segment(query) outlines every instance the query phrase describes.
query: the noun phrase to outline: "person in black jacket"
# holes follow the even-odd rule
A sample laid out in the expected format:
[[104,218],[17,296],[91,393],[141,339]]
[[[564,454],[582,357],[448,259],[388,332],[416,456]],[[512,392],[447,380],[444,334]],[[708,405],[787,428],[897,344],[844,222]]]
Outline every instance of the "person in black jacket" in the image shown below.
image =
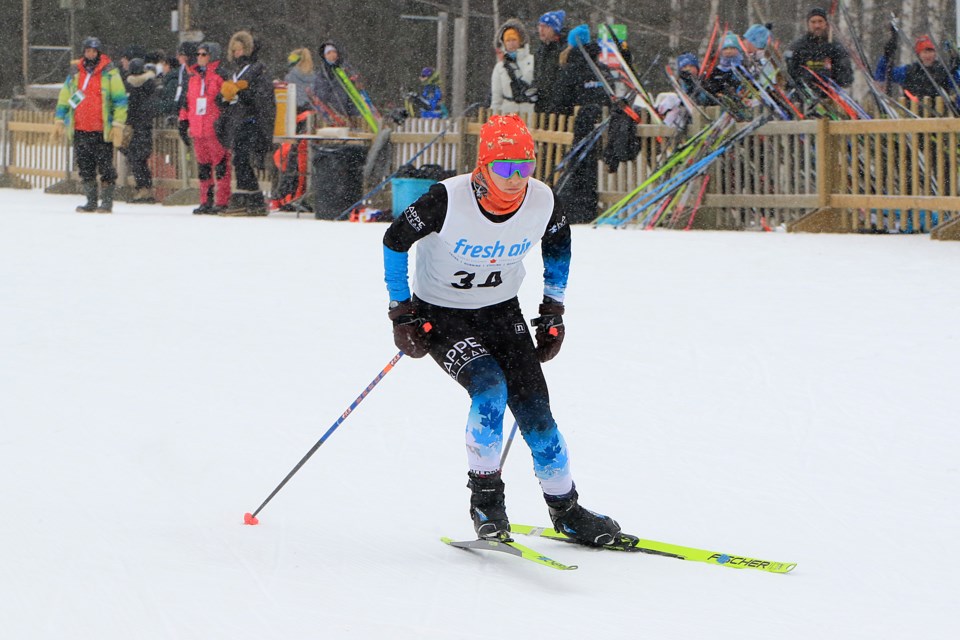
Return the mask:
[[538,34],[540,42],[535,53],[534,80],[538,98],[534,106],[535,113],[557,113],[557,103],[556,92],[561,69],[559,59],[565,45],[565,37],[563,29],[565,14],[563,10],[546,12],[538,19]]
[[[602,114],[602,109],[610,100],[601,81],[591,67],[578,47],[578,42],[601,73],[606,73],[607,67],[598,61],[600,50],[598,43],[592,41],[588,25],[584,24],[572,29],[568,35],[568,47],[562,54],[562,67],[556,95],[557,113],[572,115],[576,106],[581,107],[574,122],[573,139],[574,146],[592,133]],[[571,204],[571,223],[584,223],[592,221],[596,217],[598,209],[598,180],[597,167],[599,159],[599,146],[595,144],[582,158],[572,158],[566,171],[571,175],[562,177],[562,194]]]
[[228,59],[233,63],[231,76],[221,86],[221,100],[223,107],[217,125],[217,135],[224,147],[232,150],[236,185],[229,204],[220,214],[227,216],[264,216],[268,214],[265,199],[254,170],[254,166],[262,166],[263,155],[271,150],[276,111],[273,84],[265,65],[257,59],[258,45],[248,31],[239,31],[232,36],[228,46]]
[[849,87],[853,81],[853,73],[849,54],[842,45],[829,39],[830,29],[826,11],[816,6],[809,12],[807,22],[808,32],[792,44],[786,54],[789,74],[795,83],[807,85],[817,95],[824,95],[810,70],[825,78],[830,78],[842,87]]
[[[899,37],[895,30],[886,44],[882,55],[878,61],[874,79],[881,82],[889,80],[901,85],[905,91],[918,98],[939,97],[941,88],[948,96],[954,89],[954,84],[960,85],[960,68],[955,64],[949,72],[938,59],[936,48],[930,36],[924,35],[916,40],[914,48],[918,60],[909,65],[893,66],[893,61],[899,45]],[[936,83],[936,87],[930,80],[931,76]]]
[[156,83],[156,73],[146,65],[143,58],[134,58],[129,61],[126,76],[124,80],[128,95],[128,108],[127,131],[132,134],[122,150],[126,155],[135,180],[135,191],[129,202],[142,203],[154,202],[152,191],[152,177],[148,162],[153,146],[153,123],[157,113],[157,101],[155,97]]

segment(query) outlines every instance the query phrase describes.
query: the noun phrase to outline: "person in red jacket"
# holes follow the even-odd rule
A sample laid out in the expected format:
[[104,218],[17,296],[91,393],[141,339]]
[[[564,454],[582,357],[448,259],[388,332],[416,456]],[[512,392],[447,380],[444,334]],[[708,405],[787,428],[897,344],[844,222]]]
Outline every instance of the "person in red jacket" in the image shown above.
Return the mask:
[[197,63],[190,70],[192,74],[188,82],[185,102],[180,111],[179,120],[180,133],[185,144],[194,146],[200,184],[200,206],[194,210],[193,214],[217,214],[226,209],[231,193],[230,153],[219,141],[214,127],[221,113],[222,105],[220,94],[225,77],[220,68],[220,45],[211,41],[197,46]]

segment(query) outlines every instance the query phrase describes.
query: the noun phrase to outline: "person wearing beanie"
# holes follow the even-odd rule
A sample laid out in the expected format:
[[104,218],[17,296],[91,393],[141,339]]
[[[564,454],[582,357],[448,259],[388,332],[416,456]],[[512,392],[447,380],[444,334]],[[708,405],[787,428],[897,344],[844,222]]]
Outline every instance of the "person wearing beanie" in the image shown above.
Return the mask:
[[538,99],[534,106],[534,110],[539,113],[557,113],[556,93],[560,72],[560,56],[565,46],[565,34],[563,28],[565,13],[562,9],[543,14],[538,21],[538,31],[539,43],[534,56],[534,85],[537,90]]
[[808,88],[810,92],[804,91],[799,92],[805,102],[826,97],[810,70],[825,78],[830,78],[842,87],[849,87],[853,82],[853,72],[849,53],[842,45],[830,40],[830,27],[826,11],[816,6],[808,12],[807,25],[807,33],[792,44],[785,53],[788,72],[793,82]]
[[179,113],[179,131],[186,144],[193,147],[198,168],[197,175],[199,180],[200,206],[194,209],[193,214],[219,214],[227,209],[231,196],[230,153],[217,137],[217,124],[224,107],[221,96],[222,87],[229,77],[222,67],[220,44],[214,42],[204,42],[196,48],[196,63],[191,69],[183,107]]
[[766,51],[771,39],[771,32],[772,24],[763,25],[759,24],[753,24],[744,32],[741,42],[744,52],[744,57],[750,67],[756,69],[758,73],[757,78],[764,81],[767,86],[777,83],[777,70],[767,56]]
[[495,65],[491,75],[491,110],[496,113],[533,113],[535,104],[539,99],[534,80],[534,56],[530,53],[527,32],[522,23],[516,19],[508,19],[501,27],[497,34],[494,45],[499,59]]
[[[120,73],[106,54],[98,37],[87,37],[82,43],[82,58],[71,63],[69,73],[59,93],[55,113],[53,139],[59,143],[65,136],[73,141],[73,154],[78,167],[86,203],[75,208],[79,212],[112,213],[117,174],[113,162],[113,149],[122,146],[127,115],[128,99]],[[100,178],[99,188],[97,181],[98,173]]]
[[704,90],[715,97],[726,96],[732,98],[739,98],[741,89],[741,83],[736,71],[743,63],[743,53],[739,39],[734,33],[727,33],[722,41],[719,55],[716,65],[704,81],[703,86]]
[[[894,30],[884,48],[883,53],[878,60],[874,78],[878,82],[885,83],[891,81],[901,86],[904,91],[917,98],[934,98],[941,95],[941,90],[949,95],[954,93],[954,84],[960,85],[960,67],[955,63],[949,71],[938,58],[935,44],[929,35],[923,35],[916,39],[914,46],[915,61],[906,65],[892,66],[899,46],[899,34]],[[960,105],[960,97],[955,104]],[[931,77],[935,83],[931,83]]]
[[222,216],[264,216],[268,214],[265,198],[254,170],[254,166],[261,166],[263,156],[272,150],[276,108],[273,83],[265,64],[257,58],[260,46],[249,31],[238,31],[232,35],[227,48],[229,66],[226,80],[221,84],[219,102],[221,114],[215,126],[219,142],[231,152],[236,185],[226,209],[218,213]]
[[705,92],[700,81],[699,70],[700,64],[696,54],[691,52],[686,52],[679,55],[676,62],[677,76],[677,80],[681,88],[694,103],[698,105],[713,105],[715,103]]
[[[570,466],[568,449],[551,411],[547,384],[540,364],[557,357],[564,338],[564,302],[571,255],[571,236],[566,208],[547,185],[532,177],[536,162],[534,139],[521,118],[515,115],[493,115],[480,129],[476,169],[438,183],[396,218],[383,237],[384,269],[389,298],[388,315],[393,324],[394,342],[403,353],[416,359],[429,355],[443,371],[466,390],[471,400],[466,421],[466,444],[470,514],[478,539],[509,540],[510,528],[500,464],[503,445],[503,417],[508,405],[532,454],[533,466],[554,528],[582,545],[597,546],[623,542],[618,523],[611,518],[581,507]],[[544,267],[543,296],[532,337],[517,297],[525,274],[523,262],[539,241]],[[408,280],[408,252],[417,243],[412,290]]]

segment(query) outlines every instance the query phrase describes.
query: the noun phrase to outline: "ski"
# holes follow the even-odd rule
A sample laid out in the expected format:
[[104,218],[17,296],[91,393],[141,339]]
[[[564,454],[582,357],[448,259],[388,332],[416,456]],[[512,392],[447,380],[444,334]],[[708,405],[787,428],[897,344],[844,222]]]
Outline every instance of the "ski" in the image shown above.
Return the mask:
[[[626,534],[621,534],[621,539],[614,543],[597,548],[629,552],[636,552],[669,557],[684,560],[701,562],[739,569],[754,569],[774,573],[788,573],[796,567],[796,563],[770,561],[672,544],[639,538]],[[526,525],[511,524],[511,532],[529,536],[537,536],[574,544],[582,544],[573,540],[551,528]]]
[[448,545],[458,548],[469,550],[484,550],[501,552],[558,570],[576,570],[578,565],[567,565],[559,562],[523,545],[510,540],[481,539],[461,541],[454,540],[448,537],[442,537],[441,541]]

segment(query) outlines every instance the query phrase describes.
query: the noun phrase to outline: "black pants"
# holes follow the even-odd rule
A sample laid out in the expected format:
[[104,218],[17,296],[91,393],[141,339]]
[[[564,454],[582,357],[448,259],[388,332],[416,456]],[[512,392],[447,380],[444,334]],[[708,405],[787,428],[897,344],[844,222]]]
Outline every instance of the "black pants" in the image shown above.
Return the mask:
[[85,182],[95,181],[99,172],[101,184],[115,184],[117,177],[116,169],[113,164],[113,147],[111,143],[105,142],[101,131],[76,131],[74,135],[74,152],[81,179]]
[[503,418],[505,409],[509,407],[532,454],[534,470],[544,492],[551,495],[562,495],[572,488],[567,449],[551,413],[548,390],[531,335],[516,299],[478,309],[456,309],[431,305],[417,299],[418,313],[432,324],[430,353],[432,358],[469,393],[472,401],[467,423],[467,453],[471,471],[490,472],[498,470],[503,437]]
[[262,153],[259,128],[256,122],[248,121],[240,124],[236,130],[233,146],[233,164],[235,172],[237,191],[256,192],[261,191],[254,169],[254,163],[259,164],[257,155]]
[[135,179],[136,189],[152,188],[152,176],[148,165],[148,161],[152,152],[153,145],[152,134],[152,127],[134,129],[131,140],[125,152]]

